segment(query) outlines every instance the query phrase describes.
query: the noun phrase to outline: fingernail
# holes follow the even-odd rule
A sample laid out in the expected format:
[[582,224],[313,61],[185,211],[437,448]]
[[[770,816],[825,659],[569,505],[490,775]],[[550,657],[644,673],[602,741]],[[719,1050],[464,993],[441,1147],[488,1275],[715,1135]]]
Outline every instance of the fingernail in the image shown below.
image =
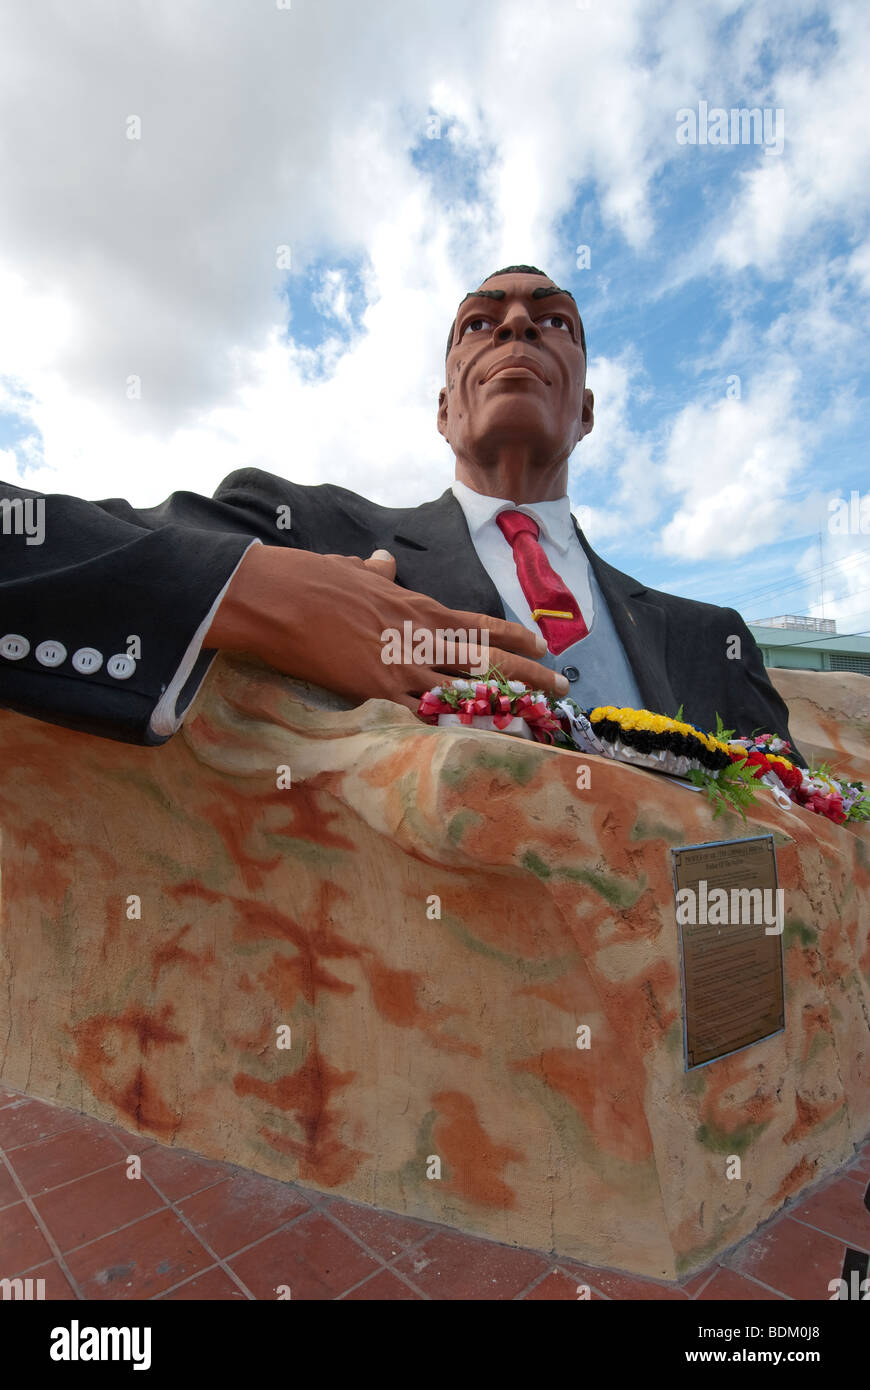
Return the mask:
[[563,694],[569,690],[569,680],[560,674],[556,675],[556,689],[558,693]]
[[370,558],[375,558],[381,560],[386,560],[388,561],[392,559],[391,553],[384,549],[376,549]]
[[535,634],[537,651],[541,654],[545,654],[548,650],[547,640],[539,633]]

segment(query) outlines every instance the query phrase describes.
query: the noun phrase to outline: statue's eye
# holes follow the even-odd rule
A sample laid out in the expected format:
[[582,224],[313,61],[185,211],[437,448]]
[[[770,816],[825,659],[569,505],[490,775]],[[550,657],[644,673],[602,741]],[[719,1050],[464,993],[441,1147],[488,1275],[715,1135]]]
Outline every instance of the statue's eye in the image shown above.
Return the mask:
[[477,332],[487,327],[493,327],[493,321],[485,318],[477,318],[468,322],[464,327],[461,337],[470,331]]
[[571,333],[571,326],[569,321],[561,315],[552,315],[538,321],[544,326],[552,326],[558,329],[564,329]]

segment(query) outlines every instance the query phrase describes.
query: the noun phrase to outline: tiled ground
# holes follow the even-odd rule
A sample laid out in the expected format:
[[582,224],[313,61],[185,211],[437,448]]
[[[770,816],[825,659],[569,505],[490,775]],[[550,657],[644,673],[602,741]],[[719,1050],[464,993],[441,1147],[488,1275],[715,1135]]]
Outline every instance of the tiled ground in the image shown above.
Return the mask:
[[[870,1141],[851,1164],[788,1208],[753,1236],[678,1287],[470,1237],[425,1222],[401,1218],[170,1149],[74,1113],[0,1088],[0,1278],[44,1278],[46,1299],[275,1299],[285,1285],[292,1299],[411,1300],[576,1300],[578,1284],[589,1284],[594,1299],[713,1300],[829,1299],[828,1281],[841,1276],[847,1247],[856,1252],[859,1271],[870,1253]],[[141,1154],[142,1178],[128,1178],[126,1155]]]

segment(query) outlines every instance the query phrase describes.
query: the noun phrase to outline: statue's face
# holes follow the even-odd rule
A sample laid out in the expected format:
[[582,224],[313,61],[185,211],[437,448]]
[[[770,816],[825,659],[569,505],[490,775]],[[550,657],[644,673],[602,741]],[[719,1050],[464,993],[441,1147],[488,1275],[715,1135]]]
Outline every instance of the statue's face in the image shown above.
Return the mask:
[[[452,346],[446,362],[446,386],[439,395],[438,427],[457,455],[485,464],[510,445],[531,446],[533,457],[543,465],[566,460],[579,440],[593,427],[593,396],[584,386],[586,365],[581,344],[579,315],[575,301],[546,277],[516,272],[485,280],[480,290],[466,297],[458,309]],[[502,292],[499,298],[490,297],[491,291]]]

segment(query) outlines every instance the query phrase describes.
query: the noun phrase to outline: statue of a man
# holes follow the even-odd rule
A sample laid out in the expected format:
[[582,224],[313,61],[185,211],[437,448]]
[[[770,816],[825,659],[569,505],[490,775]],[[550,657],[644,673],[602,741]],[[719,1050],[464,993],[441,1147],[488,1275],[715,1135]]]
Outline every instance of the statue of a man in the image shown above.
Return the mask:
[[[598,704],[643,707],[713,728],[716,714],[742,734],[760,728],[789,738],[787,708],[768,680],[757,645],[737,612],[648,589],[595,555],[573,518],[567,493],[569,456],[593,425],[593,395],[586,385],[586,336],[574,297],[535,267],[515,266],[494,273],[463,299],[450,332],[437,424],[456,455],[455,483],[439,499],[413,508],[386,508],[335,485],[301,486],[252,468],[229,475],[211,499],[179,491],[158,507],[138,510],[118,498],[96,503],[6,486],[0,555],[0,703],[24,713],[111,738],[151,744],[163,742],[178,728],[217,650],[251,653],[281,671],[357,700],[380,696],[415,708],[423,691],[463,669],[455,663],[383,658],[386,630],[484,633],[491,661],[510,677],[557,694],[571,693],[583,708]],[[44,537],[38,545],[14,521],[44,505]]]

